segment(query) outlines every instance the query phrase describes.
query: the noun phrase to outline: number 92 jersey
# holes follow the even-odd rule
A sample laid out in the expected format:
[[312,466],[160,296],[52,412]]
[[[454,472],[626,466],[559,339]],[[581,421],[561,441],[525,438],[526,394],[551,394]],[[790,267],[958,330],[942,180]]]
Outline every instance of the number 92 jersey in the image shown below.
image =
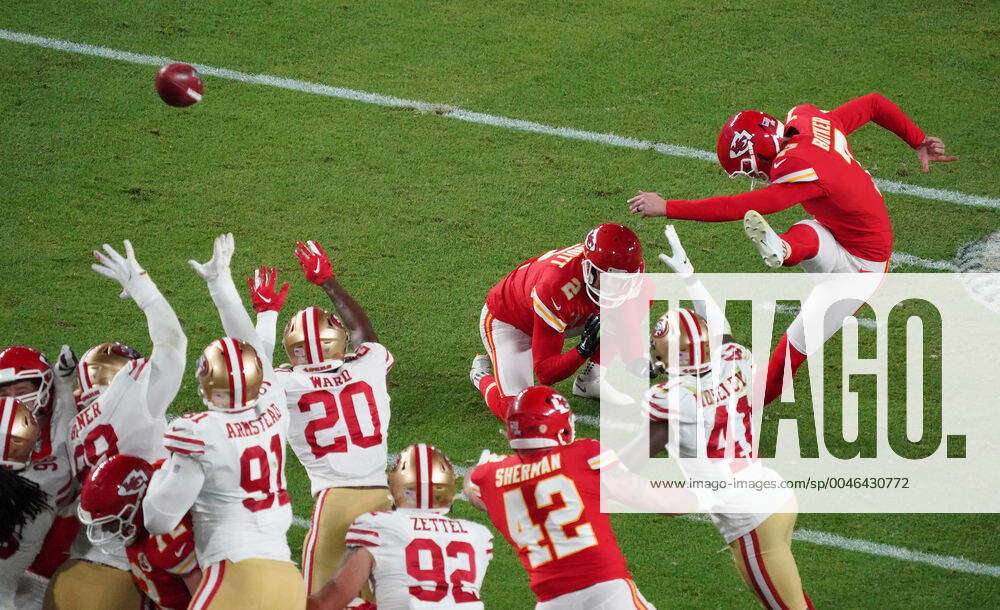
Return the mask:
[[314,495],[325,489],[335,487],[386,486],[387,432],[390,418],[390,399],[387,387],[387,376],[394,363],[392,354],[380,343],[368,342],[357,346],[354,353],[341,364],[329,363],[276,368],[277,383],[286,390],[290,418],[289,443],[308,473]]
[[492,535],[486,527],[468,520],[448,518],[443,511],[400,508],[393,511],[370,512],[358,517],[347,531],[345,544],[350,548],[363,548],[373,555],[374,563],[371,578],[378,607],[389,609],[414,609],[452,607],[473,610],[483,609],[479,594],[488,564],[492,558]]
[[469,492],[478,494],[495,526],[511,544],[528,573],[532,590],[542,602],[606,581],[631,578],[611,526],[609,515],[600,511],[600,469],[613,461],[612,452],[602,452],[598,440],[580,439],[569,445],[556,447],[529,460],[516,455],[479,465],[470,474]]

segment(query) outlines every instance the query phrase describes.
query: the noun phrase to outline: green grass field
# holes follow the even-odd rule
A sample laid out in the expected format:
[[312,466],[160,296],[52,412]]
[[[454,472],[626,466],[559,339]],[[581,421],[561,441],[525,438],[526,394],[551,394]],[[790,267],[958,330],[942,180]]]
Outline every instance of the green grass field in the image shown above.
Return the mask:
[[[53,354],[63,342],[79,349],[113,338],[149,350],[143,315],[108,282],[89,270],[90,249],[126,238],[179,314],[190,340],[189,361],[222,330],[203,283],[184,262],[209,257],[213,236],[231,230],[237,240],[234,274],[249,274],[255,264],[277,265],[293,285],[286,312],[326,301],[321,291],[302,280],[291,250],[298,238],[322,241],[342,281],[368,310],[383,341],[396,355],[390,449],[431,441],[463,465],[470,465],[484,446],[499,452],[507,445],[468,379],[468,362],[481,347],[476,324],[486,291],[519,261],[551,248],[575,243],[599,221],[627,222],[637,227],[653,266],[663,223],[627,219],[625,200],[639,188],[685,198],[735,192],[746,187],[702,161],[469,123],[425,113],[207,77],[204,101],[184,111],[165,106],[152,91],[154,68],[0,40],[0,200],[4,209],[0,335],[5,343],[29,343]],[[797,102],[830,107],[873,90],[883,92],[963,159],[922,176],[912,151],[885,131],[869,126],[851,138],[855,155],[877,178],[998,198],[996,173],[1000,152],[993,125],[1000,84],[1000,5],[989,2],[862,2],[825,6],[812,2],[600,0],[589,2],[338,2],[269,0],[135,3],[94,0],[84,3],[12,0],[0,6],[1,29],[430,102],[552,125],[711,149],[722,121],[736,109],[755,106],[779,116]],[[990,608],[1000,603],[1000,578],[798,541],[794,547],[804,584],[818,608]],[[712,526],[692,520],[625,515],[613,519],[639,588],[660,608],[754,607]],[[1000,566],[1000,521],[993,515],[803,515],[799,527]],[[887,195],[899,251],[933,260],[951,260],[959,246],[997,229],[1000,211],[910,196]],[[735,223],[679,223],[678,228],[700,272],[761,272],[765,270]],[[534,600],[510,547],[500,541],[483,590],[488,608],[529,608]],[[309,517],[308,482],[297,462],[287,466],[296,515]],[[173,410],[201,410],[191,373]],[[772,219],[782,229],[804,215],[795,207]],[[467,503],[456,504],[457,516],[484,521]],[[596,404],[573,400],[579,413],[597,414]],[[297,554],[305,531],[294,527],[290,536]]]

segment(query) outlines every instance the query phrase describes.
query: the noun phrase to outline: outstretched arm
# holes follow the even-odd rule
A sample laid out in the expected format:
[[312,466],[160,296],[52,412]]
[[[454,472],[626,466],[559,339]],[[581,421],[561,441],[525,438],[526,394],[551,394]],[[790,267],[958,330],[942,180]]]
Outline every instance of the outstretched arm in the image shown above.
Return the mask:
[[142,505],[145,528],[154,536],[172,532],[197,499],[204,482],[204,474],[200,465],[194,458],[178,453],[171,453],[167,460],[152,476]]
[[349,330],[352,344],[357,345],[366,342],[377,342],[378,339],[366,312],[337,281],[330,262],[319,243],[311,240],[306,242],[297,242],[296,256],[308,281],[323,288],[338,313]]
[[[684,279],[695,311],[699,316],[706,320],[712,339],[712,346],[732,341],[730,325],[723,310],[703,285],[696,274],[673,225],[665,225],[664,234],[671,248],[671,256],[661,253],[657,258]],[[716,339],[721,337],[721,342]]]
[[146,399],[151,414],[163,414],[179,390],[185,365],[187,340],[176,314],[150,277],[137,261],[130,241],[124,240],[125,253],[124,257],[108,244],[103,245],[104,253],[94,250],[94,255],[98,262],[92,265],[93,270],[118,282],[122,287],[121,298],[132,298],[144,313],[153,347],[149,360],[150,368]]
[[873,122],[890,131],[916,150],[923,173],[928,173],[930,162],[949,162],[958,160],[957,156],[946,155],[944,142],[939,138],[928,136],[895,104],[880,93],[872,93],[847,102],[831,112],[848,134],[869,122]]
[[247,279],[253,305],[257,313],[257,321],[255,330],[263,346],[263,350],[269,358],[273,358],[278,314],[285,304],[289,287],[288,283],[284,283],[280,290],[276,291],[277,275],[277,269],[262,266],[254,272],[254,276]]
[[566,352],[562,352],[566,334],[557,331],[536,314],[532,335],[532,350],[534,373],[542,385],[551,385],[569,377],[589,358],[596,352],[599,346],[600,321],[598,316],[593,315],[586,321],[580,343]]
[[727,196],[719,196],[695,200],[665,200],[656,192],[641,192],[628,201],[631,212],[640,214],[644,217],[666,216],[672,219],[682,219],[715,222],[739,220],[751,209],[763,214],[774,213],[788,208],[796,204],[824,195],[822,188],[815,182],[774,183],[765,188]]
[[203,264],[189,259],[190,266],[207,282],[210,294],[219,312],[226,335],[243,341],[251,345],[257,352],[263,365],[265,379],[270,379],[273,374],[272,362],[273,354],[266,351],[240,298],[231,276],[230,263],[235,246],[232,233],[220,235],[214,242],[212,259]]

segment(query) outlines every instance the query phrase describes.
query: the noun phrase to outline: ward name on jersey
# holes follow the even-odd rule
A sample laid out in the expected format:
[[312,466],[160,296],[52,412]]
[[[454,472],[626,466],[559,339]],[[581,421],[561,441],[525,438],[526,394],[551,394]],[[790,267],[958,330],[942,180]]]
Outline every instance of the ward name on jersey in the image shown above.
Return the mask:
[[579,439],[568,445],[559,446],[531,457],[509,456],[479,465],[471,472],[469,489],[480,497],[494,525],[513,547],[529,575],[532,590],[542,602],[606,581],[631,578],[611,527],[609,515],[600,511],[600,469],[608,464],[598,442],[593,439]]
[[387,609],[412,609],[454,607],[472,610],[484,608],[479,594],[487,568],[492,557],[492,535],[486,527],[468,520],[448,518],[441,509],[396,508],[396,510],[367,513],[357,518],[347,532],[346,543],[349,548],[364,548],[375,558],[372,576],[377,606]]
[[394,363],[393,355],[380,343],[368,342],[359,345],[342,362],[280,367],[274,370],[277,382],[286,392],[290,418],[289,443],[306,470],[311,482],[312,494],[333,487],[386,486],[387,435],[390,419],[390,398],[387,385],[387,376]]
[[186,415],[173,421],[163,437],[163,443],[170,452],[187,455],[198,463],[205,478],[191,511],[199,564],[205,567],[226,559],[236,562],[246,558],[261,558],[290,562],[286,533],[291,523],[290,498],[285,486],[284,470],[285,450],[289,419],[283,405],[283,391],[265,382],[264,391],[258,400],[258,406],[239,413],[208,411]]
[[524,262],[491,289],[487,296],[486,305],[496,318],[513,326],[531,336],[536,315],[557,332],[582,326],[589,315],[599,313],[599,308],[588,296],[584,288],[582,266],[584,255],[584,244],[577,244],[563,248],[549,251]]
[[[703,481],[781,481],[777,474],[761,465],[754,454],[750,399],[753,370],[749,351],[738,343],[728,343],[717,348],[713,357],[711,370],[703,374],[678,375],[651,387],[646,393],[645,408],[651,422],[667,422],[671,426],[670,437],[676,439],[678,463],[687,478]],[[711,512],[710,517],[728,543],[748,533],[779,508],[791,496],[788,489],[764,489],[759,486],[749,485],[738,489],[724,489],[718,492],[717,512]]]

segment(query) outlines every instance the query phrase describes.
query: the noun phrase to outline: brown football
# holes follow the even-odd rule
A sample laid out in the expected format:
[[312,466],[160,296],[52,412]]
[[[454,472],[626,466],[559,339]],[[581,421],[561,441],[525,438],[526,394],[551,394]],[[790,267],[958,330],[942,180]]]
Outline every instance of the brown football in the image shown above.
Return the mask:
[[155,88],[161,99],[170,106],[179,107],[187,107],[201,100],[203,92],[203,85],[199,74],[195,68],[190,65],[182,63],[174,63],[163,66],[157,73],[155,80]]

